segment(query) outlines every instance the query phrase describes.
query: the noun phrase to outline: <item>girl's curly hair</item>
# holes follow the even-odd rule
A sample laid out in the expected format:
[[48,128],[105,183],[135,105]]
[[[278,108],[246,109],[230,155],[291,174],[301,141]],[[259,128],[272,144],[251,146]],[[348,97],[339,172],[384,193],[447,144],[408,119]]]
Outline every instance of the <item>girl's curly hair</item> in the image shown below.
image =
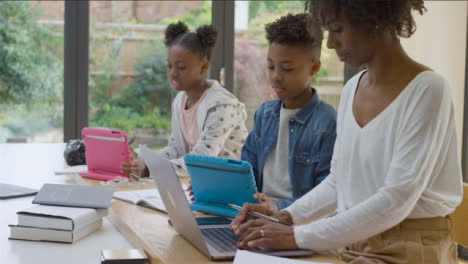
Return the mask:
[[348,19],[351,24],[364,27],[369,31],[377,31],[387,29],[392,31],[398,36],[408,38],[416,31],[416,25],[412,15],[412,10],[416,11],[422,15],[426,10],[423,0],[308,0],[306,4],[306,8],[312,16],[314,20],[317,20],[320,24],[324,25],[324,15],[333,13],[337,16],[342,14]]
[[210,25],[203,25],[198,27],[195,32],[190,32],[188,27],[184,22],[178,21],[177,23],[169,24],[165,31],[165,38],[164,42],[167,47],[170,47],[174,45],[181,45],[195,53],[199,54],[201,58],[211,59],[212,51],[216,43],[217,36],[217,32],[216,28]]

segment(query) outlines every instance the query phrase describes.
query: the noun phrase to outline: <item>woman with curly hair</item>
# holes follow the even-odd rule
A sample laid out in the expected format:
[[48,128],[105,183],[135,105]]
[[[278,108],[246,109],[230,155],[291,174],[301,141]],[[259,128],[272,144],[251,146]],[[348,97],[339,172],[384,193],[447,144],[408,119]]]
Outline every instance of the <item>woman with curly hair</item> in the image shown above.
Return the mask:
[[[425,10],[423,0],[309,0],[308,9],[312,15],[329,33],[327,46],[335,50],[340,60],[353,67],[365,65],[367,69],[362,71],[347,82],[343,90],[337,120],[337,137],[334,149],[330,174],[322,183],[284,210],[274,213],[260,206],[245,205],[232,224],[234,231],[240,235],[239,247],[267,246],[278,249],[308,248],[313,250],[333,252],[343,260],[350,263],[457,263],[455,243],[452,236],[449,215],[462,200],[462,181],[455,128],[454,109],[447,81],[441,75],[411,59],[405,52],[400,43],[399,37],[410,37],[416,29],[411,11],[416,11],[422,14]],[[247,210],[254,210],[274,216],[288,225],[283,225],[247,217]]]
[[[165,43],[168,49],[167,66],[167,75],[171,87],[179,92],[172,103],[172,132],[168,146],[158,151],[163,156],[171,160],[178,176],[189,176],[182,157],[187,153],[195,153],[204,155],[230,157],[239,160],[242,146],[248,133],[245,122],[247,116],[244,105],[232,94],[224,88],[215,80],[211,80],[206,77],[210,62],[212,51],[215,45],[218,31],[211,25],[206,25],[198,27],[195,32],[190,32],[186,24],[179,22],[168,25],[165,32]],[[121,168],[126,175],[135,174],[139,176],[148,176],[149,172],[145,163],[134,154],[131,161],[122,163]]]

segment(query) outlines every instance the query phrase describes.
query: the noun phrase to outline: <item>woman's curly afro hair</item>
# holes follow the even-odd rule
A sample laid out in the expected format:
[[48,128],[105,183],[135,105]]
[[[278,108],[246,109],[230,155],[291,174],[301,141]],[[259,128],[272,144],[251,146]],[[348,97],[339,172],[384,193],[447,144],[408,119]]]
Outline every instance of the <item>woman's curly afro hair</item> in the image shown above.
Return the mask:
[[323,25],[325,14],[333,14],[337,16],[343,14],[349,21],[352,25],[361,26],[370,31],[387,30],[393,31],[397,36],[409,38],[416,30],[416,25],[411,12],[416,11],[422,15],[426,10],[423,0],[307,0],[306,8],[310,13],[313,18]]

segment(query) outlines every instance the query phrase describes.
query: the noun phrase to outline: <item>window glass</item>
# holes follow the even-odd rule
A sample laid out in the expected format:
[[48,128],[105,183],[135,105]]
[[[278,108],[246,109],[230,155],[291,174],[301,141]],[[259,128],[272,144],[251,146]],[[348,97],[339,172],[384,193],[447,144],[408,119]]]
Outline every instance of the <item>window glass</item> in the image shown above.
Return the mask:
[[[253,115],[262,102],[276,97],[271,89],[267,74],[267,65],[266,67],[268,45],[265,36],[265,24],[270,23],[288,13],[299,13],[304,12],[305,1],[235,1],[235,10],[234,77],[234,92],[246,105],[249,118],[247,125],[252,130],[253,122]],[[320,72],[313,78],[312,86],[316,88],[321,98],[336,107],[338,106],[341,91],[343,84],[344,65],[337,58],[334,52],[326,48],[326,40],[323,43],[321,60],[322,66]],[[326,31],[324,38],[326,39]]]
[[64,1],[0,1],[0,143],[15,142],[23,143],[28,142],[63,142],[63,47]]
[[89,125],[121,129],[127,132],[130,138],[135,137],[135,143],[148,145],[155,148],[165,146],[170,132],[171,102],[176,93],[170,89],[166,76],[166,63],[167,51],[163,43],[165,29],[168,24],[180,20],[185,22],[192,29],[199,25],[206,24],[211,24],[211,1],[90,1],[90,25],[89,60],[90,65],[89,88]]

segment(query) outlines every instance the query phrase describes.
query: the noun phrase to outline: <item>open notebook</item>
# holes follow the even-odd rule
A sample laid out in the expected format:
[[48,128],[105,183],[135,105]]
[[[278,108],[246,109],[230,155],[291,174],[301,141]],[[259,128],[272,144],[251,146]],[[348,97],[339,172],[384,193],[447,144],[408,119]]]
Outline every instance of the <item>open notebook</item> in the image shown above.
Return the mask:
[[[145,189],[143,190],[122,191],[114,192],[113,197],[114,198],[142,206],[152,209],[164,212],[166,213],[166,209],[162,201],[159,193],[157,189]],[[187,191],[185,191],[186,196],[188,201],[190,201],[189,195]],[[188,186],[182,185],[183,189],[186,190]]]

